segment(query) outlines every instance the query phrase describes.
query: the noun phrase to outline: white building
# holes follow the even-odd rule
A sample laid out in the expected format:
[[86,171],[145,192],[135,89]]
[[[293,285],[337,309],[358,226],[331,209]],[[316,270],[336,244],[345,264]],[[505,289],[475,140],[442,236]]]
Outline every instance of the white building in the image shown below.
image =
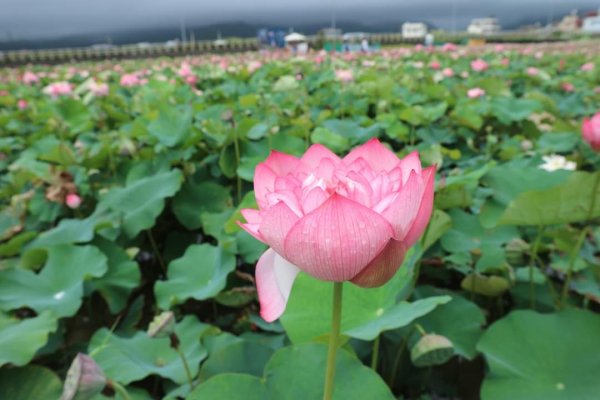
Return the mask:
[[579,18],[577,14],[577,10],[573,10],[570,15],[564,16],[562,20],[557,24],[557,30],[564,33],[571,33],[579,31]]
[[402,34],[403,38],[408,39],[420,39],[424,38],[427,33],[427,27],[425,23],[417,22],[416,23],[412,22],[407,22],[402,24]]
[[489,35],[497,33],[501,31],[501,27],[498,22],[497,18],[477,18],[473,19],[467,29],[467,33],[474,35]]
[[591,33],[595,34],[600,33],[600,9],[597,16],[590,17],[586,17],[583,21],[582,26],[582,31],[586,33]]

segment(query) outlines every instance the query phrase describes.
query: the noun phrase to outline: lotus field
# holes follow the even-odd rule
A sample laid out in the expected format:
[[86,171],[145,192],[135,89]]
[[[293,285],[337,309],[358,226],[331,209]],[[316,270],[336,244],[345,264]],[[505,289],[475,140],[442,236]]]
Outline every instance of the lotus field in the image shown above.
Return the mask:
[[474,399],[493,400],[597,400],[600,394],[600,120],[600,41],[551,44],[390,48],[371,54],[313,52],[303,58],[281,53],[253,53],[0,69],[0,400],[151,399],[230,400]]

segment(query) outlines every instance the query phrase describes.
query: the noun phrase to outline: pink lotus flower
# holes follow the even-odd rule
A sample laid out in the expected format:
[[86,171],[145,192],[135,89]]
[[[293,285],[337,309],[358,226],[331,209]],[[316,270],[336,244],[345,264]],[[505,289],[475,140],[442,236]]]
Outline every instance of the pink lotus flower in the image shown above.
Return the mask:
[[77,194],[73,193],[68,193],[65,198],[65,202],[68,207],[72,209],[75,209],[79,207],[82,201],[82,199]]
[[56,98],[60,96],[69,96],[72,92],[72,87],[70,83],[62,81],[64,82],[56,82],[46,86],[43,90],[44,93],[51,96],[52,98]]
[[182,63],[182,64],[178,72],[178,75],[183,78],[193,74],[191,67],[188,63]]
[[195,86],[197,82],[197,77],[194,75],[188,75],[185,79],[186,83],[192,86]]
[[478,98],[483,96],[486,94],[485,90],[482,89],[478,87],[467,90],[469,91],[467,93],[467,94],[469,98]]
[[442,47],[442,51],[447,52],[449,52],[456,51],[458,47],[455,44],[451,43],[445,43]]
[[26,71],[23,76],[22,79],[23,83],[24,83],[27,85],[35,84],[35,83],[39,82],[39,78],[35,73],[28,71]]
[[568,82],[565,82],[561,84],[561,88],[566,92],[573,92],[574,90],[575,89],[573,84]]
[[250,74],[254,73],[254,72],[262,67],[262,63],[259,61],[254,60],[254,61],[249,62],[247,65],[247,69]]
[[443,76],[449,78],[454,76],[454,70],[453,72],[452,68],[444,68],[442,72]]
[[336,70],[335,73],[336,79],[339,80],[343,82],[349,82],[353,80],[354,78],[352,70],[346,69],[342,69],[344,70]]
[[487,70],[489,66],[487,62],[481,59],[478,59],[471,62],[471,67],[473,71],[480,72]]
[[600,151],[600,112],[598,112],[590,119],[585,118],[583,122],[582,130],[582,134],[585,141],[596,151]]
[[441,64],[437,61],[432,61],[429,65],[432,70],[439,70],[441,68]]
[[141,81],[137,74],[123,74],[120,79],[120,85],[124,87],[130,87],[137,86],[142,84],[142,79]]
[[506,50],[505,46],[501,44],[497,44],[496,46],[495,44],[495,48],[494,46],[496,52],[502,52]]
[[20,99],[17,104],[19,109],[22,110],[26,109],[28,106],[28,102],[26,100],[22,99]]
[[9,92],[6,90],[0,90],[0,97],[7,96],[9,95]]
[[528,67],[526,71],[528,75],[533,76],[537,76],[539,74],[539,70],[537,68],[533,67]]
[[300,269],[319,280],[339,282],[350,281],[362,287],[377,287],[388,281],[400,266],[407,250],[414,245],[426,227],[432,212],[435,166],[423,170],[416,151],[401,160],[375,138],[354,149],[342,159],[320,144],[312,145],[301,158],[273,151],[266,161],[255,167],[254,190],[259,209],[243,209],[242,213],[247,222],[240,225],[254,237],[270,246],[257,262],[256,279],[262,318],[272,322],[283,313],[294,281]]
[[595,66],[594,63],[589,62],[584,64],[583,64],[580,69],[585,72],[591,71],[593,70]]
[[105,83],[99,83],[95,81],[91,81],[88,85],[88,88],[92,95],[96,97],[103,97],[108,96],[109,92],[109,88],[107,84]]

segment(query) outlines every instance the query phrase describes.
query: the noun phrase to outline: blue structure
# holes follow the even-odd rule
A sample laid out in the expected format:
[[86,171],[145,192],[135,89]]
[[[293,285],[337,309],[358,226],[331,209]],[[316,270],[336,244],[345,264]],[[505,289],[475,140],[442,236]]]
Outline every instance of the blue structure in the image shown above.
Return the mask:
[[266,28],[258,31],[257,36],[260,47],[281,48],[285,48],[285,40],[286,30],[279,28]]

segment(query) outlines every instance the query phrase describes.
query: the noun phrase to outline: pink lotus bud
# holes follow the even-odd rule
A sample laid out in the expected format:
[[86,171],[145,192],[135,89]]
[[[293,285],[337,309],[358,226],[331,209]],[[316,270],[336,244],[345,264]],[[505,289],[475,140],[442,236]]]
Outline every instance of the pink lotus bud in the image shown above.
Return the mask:
[[94,97],[104,97],[108,95],[109,93],[109,88],[107,84],[105,83],[98,83],[94,81],[91,81],[88,86],[88,88]]
[[444,68],[442,72],[443,76],[449,78],[454,76],[454,70],[453,72],[452,68]]
[[141,81],[138,76],[137,74],[123,74],[120,79],[120,85],[124,87],[131,87],[141,85]]
[[355,149],[341,159],[325,147],[318,144],[311,146],[301,158],[275,151],[255,169],[254,188],[258,209],[243,209],[242,214],[247,222],[240,225],[250,234],[271,247],[259,259],[256,269],[256,281],[262,317],[269,322],[277,319],[284,311],[294,281],[300,269],[319,280],[339,282],[348,281],[363,287],[378,287],[391,279],[401,265],[407,250],[417,242],[428,223],[433,205],[435,166],[422,169],[418,153],[414,152],[402,159],[374,138]]
[[197,82],[197,77],[194,75],[188,75],[185,79],[186,83],[192,86],[195,86]]
[[77,194],[73,193],[68,193],[65,198],[65,202],[68,207],[72,209],[75,209],[79,207],[82,201],[82,199]]
[[17,104],[19,109],[22,110],[26,109],[28,106],[28,102],[26,100],[22,99],[20,99]]
[[533,67],[528,67],[526,71],[528,75],[533,76],[537,76],[539,74],[539,70],[537,68]]
[[501,64],[504,66],[508,66],[510,63],[510,59],[506,57],[501,60]]
[[478,59],[471,62],[471,67],[473,71],[480,72],[487,70],[489,66],[487,62],[481,59]]
[[435,70],[439,70],[441,68],[441,64],[437,61],[432,61],[429,65],[431,69]]
[[598,112],[590,119],[585,118],[583,122],[582,131],[582,135],[585,141],[596,151],[600,152],[600,112]]
[[79,352],[69,368],[60,400],[90,399],[101,393],[107,384],[107,379],[101,369],[92,358]]
[[467,90],[469,91],[467,93],[467,94],[469,98],[476,98],[484,96],[486,94],[485,90],[482,89],[478,87]]
[[442,46],[442,50],[445,52],[451,52],[456,51],[458,47],[455,44],[451,43],[446,43]]
[[580,69],[585,72],[593,70],[595,66],[594,63],[589,62],[584,64],[583,64]]

